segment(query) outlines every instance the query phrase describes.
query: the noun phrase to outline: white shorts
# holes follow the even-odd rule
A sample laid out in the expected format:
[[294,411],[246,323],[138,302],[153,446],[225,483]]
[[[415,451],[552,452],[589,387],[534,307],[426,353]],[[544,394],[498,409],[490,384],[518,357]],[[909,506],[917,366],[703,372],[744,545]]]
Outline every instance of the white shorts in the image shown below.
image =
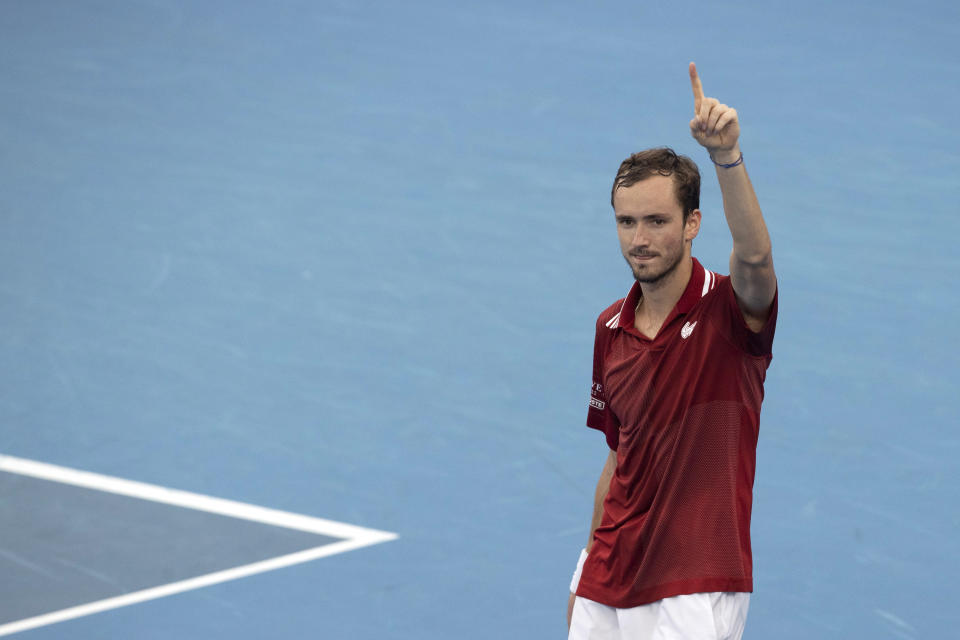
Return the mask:
[[730,592],[714,592],[675,596],[652,603],[631,608],[620,609],[601,604],[578,596],[575,601],[568,640],[740,640],[744,629],[749,605],[750,593]]

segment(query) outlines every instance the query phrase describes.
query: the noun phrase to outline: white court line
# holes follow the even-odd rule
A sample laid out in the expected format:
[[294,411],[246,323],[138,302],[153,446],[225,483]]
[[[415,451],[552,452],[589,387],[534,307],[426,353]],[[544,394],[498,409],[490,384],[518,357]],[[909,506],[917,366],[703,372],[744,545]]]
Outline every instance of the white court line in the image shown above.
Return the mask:
[[0,470],[41,479],[187,508],[343,539],[338,541],[295,553],[184,580],[0,625],[1,636],[138,603],[249,576],[396,539],[397,534],[257,506],[48,464],[0,454]]

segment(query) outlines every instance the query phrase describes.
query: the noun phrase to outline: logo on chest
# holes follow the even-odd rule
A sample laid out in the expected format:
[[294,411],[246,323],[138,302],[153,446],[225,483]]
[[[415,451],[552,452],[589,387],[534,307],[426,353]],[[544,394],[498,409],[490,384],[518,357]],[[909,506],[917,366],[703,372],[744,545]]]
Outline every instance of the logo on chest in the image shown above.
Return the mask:
[[682,339],[687,339],[693,332],[698,322],[689,323],[691,322],[686,322],[681,329],[680,334]]

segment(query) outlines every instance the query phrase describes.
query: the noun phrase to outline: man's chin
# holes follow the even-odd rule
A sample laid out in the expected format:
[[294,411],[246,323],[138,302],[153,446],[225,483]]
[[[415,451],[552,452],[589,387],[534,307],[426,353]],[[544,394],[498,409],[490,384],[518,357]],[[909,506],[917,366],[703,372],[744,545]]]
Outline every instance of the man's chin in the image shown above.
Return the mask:
[[676,270],[680,263],[682,258],[678,258],[673,263],[666,267],[658,270],[650,268],[653,265],[644,265],[641,267],[630,263],[631,270],[636,281],[642,284],[656,284],[662,281]]
[[662,279],[666,274],[666,272],[660,271],[660,272],[652,270],[647,267],[642,268],[632,265],[631,265],[633,274],[636,281],[645,284],[655,283]]
[[665,274],[637,273],[635,270],[634,275],[636,281],[642,284],[654,284],[662,280]]

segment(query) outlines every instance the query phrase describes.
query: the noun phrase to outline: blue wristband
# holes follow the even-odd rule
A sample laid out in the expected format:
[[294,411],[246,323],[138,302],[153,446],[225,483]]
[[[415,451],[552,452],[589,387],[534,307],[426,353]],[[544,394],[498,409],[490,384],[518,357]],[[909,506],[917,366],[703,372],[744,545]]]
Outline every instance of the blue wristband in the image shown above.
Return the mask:
[[743,154],[741,151],[739,158],[735,161],[727,164],[716,162],[713,158],[710,154],[711,161],[717,166],[726,169],[735,167],[743,163]]

